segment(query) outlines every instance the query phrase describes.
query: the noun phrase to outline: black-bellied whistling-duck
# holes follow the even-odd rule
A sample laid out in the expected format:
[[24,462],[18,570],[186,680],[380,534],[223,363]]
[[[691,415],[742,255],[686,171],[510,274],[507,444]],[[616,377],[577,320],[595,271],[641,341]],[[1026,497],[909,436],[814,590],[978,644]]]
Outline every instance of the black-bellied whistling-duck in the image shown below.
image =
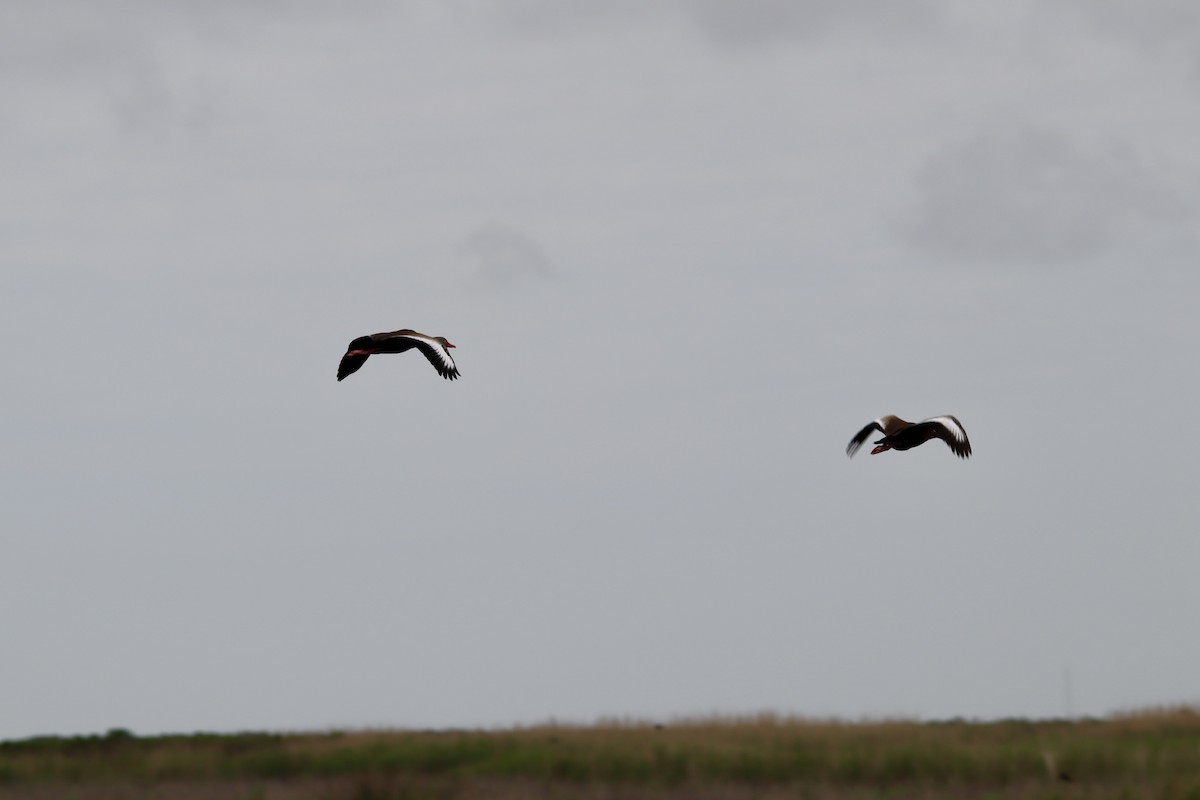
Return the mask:
[[409,329],[402,329],[397,331],[380,333],[359,337],[351,341],[339,365],[337,376],[338,381],[359,370],[370,355],[385,353],[401,353],[413,348],[418,348],[442,377],[451,380],[458,378],[460,374],[448,349],[456,347],[442,336],[431,337]]
[[885,415],[867,425],[850,441],[845,451],[851,458],[875,430],[885,435],[875,442],[872,455],[891,449],[903,451],[920,445],[933,438],[938,438],[946,442],[955,455],[966,460],[971,454],[971,446],[964,427],[954,416],[948,415],[935,417],[916,423],[909,422],[892,415]]

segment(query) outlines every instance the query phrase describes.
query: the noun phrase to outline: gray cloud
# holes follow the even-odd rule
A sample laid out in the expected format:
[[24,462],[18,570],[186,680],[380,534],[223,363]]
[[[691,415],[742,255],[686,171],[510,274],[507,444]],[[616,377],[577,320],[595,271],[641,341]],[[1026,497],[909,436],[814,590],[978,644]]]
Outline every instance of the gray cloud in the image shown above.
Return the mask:
[[1141,55],[1158,60],[1173,58],[1193,83],[1200,83],[1200,6],[1190,0],[1151,0],[1139,3],[1131,3],[1120,0],[1051,0],[1051,7],[1081,21],[1087,29],[1104,38],[1136,48]]
[[482,8],[476,3],[455,3],[452,7],[454,16],[460,24],[472,26],[483,20],[492,25],[515,32],[535,36],[570,34],[601,30],[611,26],[626,27],[656,16],[659,9],[652,5],[634,0],[612,0],[608,2],[596,2],[592,0],[518,0]]
[[386,12],[376,0],[354,0],[335,9],[314,2],[280,3],[275,0],[257,0],[244,4],[222,0],[204,4],[118,0],[102,4],[64,2],[51,8],[28,4],[4,4],[0,9],[0,88],[7,98],[3,112],[12,126],[36,139],[60,126],[70,129],[99,120],[116,133],[162,135],[180,130],[204,130],[222,113],[221,106],[228,89],[217,77],[236,57],[256,50],[284,18],[288,26],[376,17]]
[[1128,147],[1117,145],[1100,148],[1087,148],[1056,132],[1038,128],[985,132],[944,147],[927,159],[918,176],[919,202],[908,233],[917,245],[954,256],[978,259],[998,258],[1037,261],[1065,261],[1097,254],[1147,223],[1182,220],[1188,213],[1188,205],[1166,179]]
[[698,26],[708,39],[717,43],[736,46],[753,46],[780,40],[807,39],[830,32],[844,31],[865,32],[926,30],[937,23],[944,5],[937,0],[921,0],[900,4],[881,1],[848,3],[837,0],[806,0],[799,2],[788,0],[750,0],[746,2],[730,3],[723,0],[698,0],[681,3],[680,7]]
[[[787,41],[804,41],[835,32],[868,33],[927,30],[941,19],[945,5],[942,0],[920,0],[899,4],[878,0],[850,3],[833,0],[743,0],[734,4],[720,0],[688,0],[651,4],[617,0],[608,3],[591,0],[525,0],[521,2],[501,4],[486,11],[484,17],[500,27],[536,36],[588,33],[618,27],[659,24],[698,31],[706,41],[724,47],[749,48]],[[458,21],[473,25],[480,17],[478,6],[468,5],[456,8]]]
[[1131,3],[1120,0],[1052,0],[1051,5],[1063,11],[1078,15],[1099,33],[1134,44],[1151,52],[1160,51],[1164,48],[1182,47],[1195,51],[1200,50],[1200,6],[1190,0],[1149,0],[1145,2]]
[[481,227],[466,237],[458,249],[458,255],[466,270],[466,279],[469,285],[491,290],[506,289],[528,281],[545,281],[551,279],[554,273],[553,265],[541,246],[529,235],[513,227],[493,224]]

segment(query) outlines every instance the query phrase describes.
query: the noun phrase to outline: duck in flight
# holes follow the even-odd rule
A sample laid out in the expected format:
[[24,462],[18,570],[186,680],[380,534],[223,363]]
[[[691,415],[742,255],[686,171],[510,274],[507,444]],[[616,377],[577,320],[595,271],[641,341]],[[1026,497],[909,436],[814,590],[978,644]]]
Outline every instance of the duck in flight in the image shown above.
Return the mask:
[[889,450],[908,450],[935,438],[945,441],[955,455],[966,460],[971,454],[971,446],[965,429],[956,417],[949,415],[934,417],[915,423],[906,421],[893,415],[886,415],[865,426],[848,444],[845,452],[851,458],[871,435],[874,430],[883,434],[883,438],[874,442],[875,448],[871,451],[872,455]]
[[453,380],[461,376],[448,349],[456,347],[442,336],[428,336],[410,329],[402,329],[396,331],[373,334],[356,338],[349,345],[339,364],[336,380],[340,381],[361,368],[370,355],[385,353],[401,353],[417,347],[443,378]]

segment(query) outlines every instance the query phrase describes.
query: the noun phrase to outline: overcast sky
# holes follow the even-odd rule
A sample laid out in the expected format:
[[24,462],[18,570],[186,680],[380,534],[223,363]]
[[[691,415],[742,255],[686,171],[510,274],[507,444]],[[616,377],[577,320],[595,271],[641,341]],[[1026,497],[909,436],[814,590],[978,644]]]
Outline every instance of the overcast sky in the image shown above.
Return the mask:
[[[440,2],[77,2],[0,5],[0,351],[3,355],[0,524],[0,738],[85,732],[473,726],[763,712],[860,718],[1094,714],[1200,700],[1200,474],[1189,441],[1200,382],[1200,7],[1188,0],[994,2],[778,0]],[[860,426],[887,412],[914,419],[953,412],[966,426],[976,454],[962,462],[941,444],[847,460],[843,448]],[[463,378],[444,382],[417,353],[377,357],[341,384],[335,366],[352,337],[406,326],[451,339]]]

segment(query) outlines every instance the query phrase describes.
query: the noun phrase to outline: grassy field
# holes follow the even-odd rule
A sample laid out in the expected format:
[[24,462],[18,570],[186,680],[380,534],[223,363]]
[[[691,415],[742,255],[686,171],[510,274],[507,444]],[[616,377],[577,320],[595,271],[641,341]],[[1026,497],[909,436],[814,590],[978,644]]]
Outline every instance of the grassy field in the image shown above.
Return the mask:
[[0,798],[103,800],[125,798],[275,800],[397,800],[401,798],[591,798],[736,800],[751,798],[1159,798],[1163,800],[1200,800],[1200,710],[1182,708],[1087,720],[972,722],[830,722],[768,717],[687,721],[662,726],[628,723],[473,731],[374,731],[284,735],[268,733],[137,737],[121,729],[90,737],[45,737],[0,743]]

